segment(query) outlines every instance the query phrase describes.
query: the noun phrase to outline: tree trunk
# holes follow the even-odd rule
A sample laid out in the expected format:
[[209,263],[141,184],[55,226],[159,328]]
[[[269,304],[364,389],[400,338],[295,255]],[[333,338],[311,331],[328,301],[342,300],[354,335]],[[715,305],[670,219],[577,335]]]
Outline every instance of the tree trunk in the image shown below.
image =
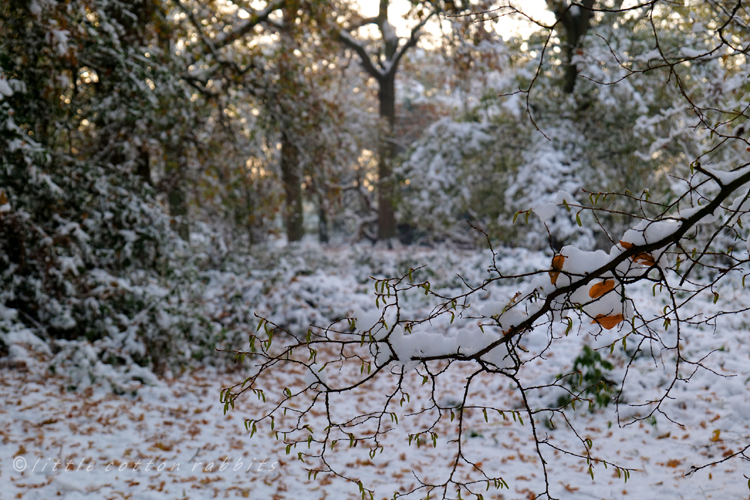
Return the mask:
[[295,120],[291,109],[284,109],[288,100],[293,102],[297,89],[295,78],[299,72],[298,64],[293,54],[296,44],[294,31],[300,3],[298,0],[289,0],[283,10],[283,26],[281,30],[281,44],[283,48],[279,62],[279,81],[280,93],[279,98],[283,110],[280,122],[281,128],[281,154],[280,165],[282,173],[282,179],[286,196],[284,216],[288,243],[301,240],[304,234],[300,162],[298,149],[293,140],[295,132]]
[[251,190],[249,184],[247,180],[244,186],[245,212],[243,215],[242,220],[247,231],[248,239],[248,243],[252,245],[258,242],[258,238],[256,236],[256,228],[257,224],[255,220],[255,211],[254,194]]
[[152,184],[149,153],[148,149],[144,145],[141,149],[140,154],[137,160],[136,169],[136,173],[144,182],[148,184]]
[[301,178],[299,170],[298,152],[295,145],[282,133],[281,162],[282,181],[284,186],[286,196],[285,211],[284,215],[288,242],[300,241],[304,235],[303,220]]
[[319,204],[318,203],[319,226],[318,225],[319,233],[319,243],[329,243],[328,217],[325,208],[325,200],[323,195],[319,194],[318,198]]
[[584,0],[580,6],[568,7],[567,2],[553,2],[547,0],[562,28],[565,56],[563,67],[564,73],[563,89],[565,93],[572,93],[575,87],[578,71],[573,59],[580,48],[581,40],[588,30],[590,26],[595,0]]
[[185,184],[185,168],[183,157],[174,145],[167,145],[165,148],[165,172],[168,178],[167,195],[170,215],[173,219],[172,223],[179,236],[185,241],[189,241],[190,233],[188,217],[188,213],[187,196]]
[[393,169],[392,164],[395,151],[393,134],[395,121],[395,78],[393,74],[380,81],[379,91],[380,117],[385,119],[385,129],[380,138],[378,174],[379,179],[378,194],[378,239],[385,240],[396,237],[396,227],[395,212],[393,204],[394,188],[394,181],[392,177]]

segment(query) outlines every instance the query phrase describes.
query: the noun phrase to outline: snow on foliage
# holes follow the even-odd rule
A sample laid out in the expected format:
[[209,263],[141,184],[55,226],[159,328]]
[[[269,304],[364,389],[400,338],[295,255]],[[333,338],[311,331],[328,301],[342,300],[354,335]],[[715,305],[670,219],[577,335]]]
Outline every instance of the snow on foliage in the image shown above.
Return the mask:
[[476,210],[483,204],[493,203],[500,207],[503,201],[496,199],[501,195],[506,174],[503,170],[503,164],[494,162],[493,154],[499,154],[493,147],[494,137],[492,124],[472,122],[456,122],[449,118],[445,118],[430,126],[417,146],[398,171],[398,175],[408,184],[402,189],[400,208],[400,221],[411,223],[434,239],[454,237],[468,233],[465,221],[475,221],[485,215]]
[[[535,141],[523,154],[523,161],[504,194],[513,212],[531,209],[539,216],[539,220],[528,220],[531,224],[526,232],[524,246],[541,249],[550,246],[557,247],[565,243],[570,243],[582,248],[591,248],[595,245],[590,221],[586,219],[587,224],[579,226],[569,210],[552,210],[551,205],[564,205],[558,194],[562,191],[570,193],[566,203],[570,205],[578,203],[573,193],[580,193],[587,173],[591,171],[583,157],[581,144],[584,140],[571,123],[563,123],[559,127],[544,129],[550,139],[546,139],[538,133],[534,134]],[[540,220],[547,229],[539,226]]]

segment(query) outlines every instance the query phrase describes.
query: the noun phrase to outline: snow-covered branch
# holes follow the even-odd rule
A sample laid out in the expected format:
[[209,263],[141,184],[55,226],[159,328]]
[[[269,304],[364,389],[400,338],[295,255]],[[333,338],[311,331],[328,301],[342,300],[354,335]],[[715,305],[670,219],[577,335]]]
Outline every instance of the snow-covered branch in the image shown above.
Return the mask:
[[285,0],[276,0],[271,2],[263,9],[259,11],[250,12],[250,17],[233,30],[225,33],[223,32],[214,38],[213,43],[216,48],[221,48],[232,43],[248,34],[258,25],[267,20],[272,13],[282,8],[285,4]]
[[437,12],[433,10],[426,16],[415,26],[412,29],[409,37],[404,44],[399,47],[390,61],[387,61],[384,69],[387,76],[392,75],[396,70],[401,59],[408,50],[414,47],[417,43],[421,34],[421,31],[424,26]]
[[363,66],[369,75],[378,80],[382,80],[386,74],[377,68],[373,63],[371,57],[363,43],[357,40],[346,29],[341,29],[339,33],[339,39],[343,44],[357,53]]

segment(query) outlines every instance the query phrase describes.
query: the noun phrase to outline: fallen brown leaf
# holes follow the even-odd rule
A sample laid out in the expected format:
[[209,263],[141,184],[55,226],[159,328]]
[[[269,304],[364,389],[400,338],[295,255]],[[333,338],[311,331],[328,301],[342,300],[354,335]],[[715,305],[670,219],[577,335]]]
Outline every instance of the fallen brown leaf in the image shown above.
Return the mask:
[[580,489],[580,488],[570,486],[569,484],[563,484],[565,490],[572,493]]

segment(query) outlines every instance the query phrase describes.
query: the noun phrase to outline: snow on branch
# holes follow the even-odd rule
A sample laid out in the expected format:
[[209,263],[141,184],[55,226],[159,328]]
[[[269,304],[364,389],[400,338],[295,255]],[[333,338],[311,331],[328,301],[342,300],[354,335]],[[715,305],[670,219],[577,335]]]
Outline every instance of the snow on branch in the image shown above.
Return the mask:
[[285,4],[285,0],[275,0],[267,5],[263,10],[250,12],[250,17],[233,30],[227,33],[222,33],[215,38],[213,42],[216,48],[221,48],[241,38],[250,32],[259,24],[267,20],[270,14],[282,8]]
[[381,81],[385,76],[385,72],[381,71],[373,64],[372,60],[363,43],[362,43],[357,40],[345,29],[341,29],[339,33],[339,40],[345,45],[357,53],[366,71],[374,78]]

